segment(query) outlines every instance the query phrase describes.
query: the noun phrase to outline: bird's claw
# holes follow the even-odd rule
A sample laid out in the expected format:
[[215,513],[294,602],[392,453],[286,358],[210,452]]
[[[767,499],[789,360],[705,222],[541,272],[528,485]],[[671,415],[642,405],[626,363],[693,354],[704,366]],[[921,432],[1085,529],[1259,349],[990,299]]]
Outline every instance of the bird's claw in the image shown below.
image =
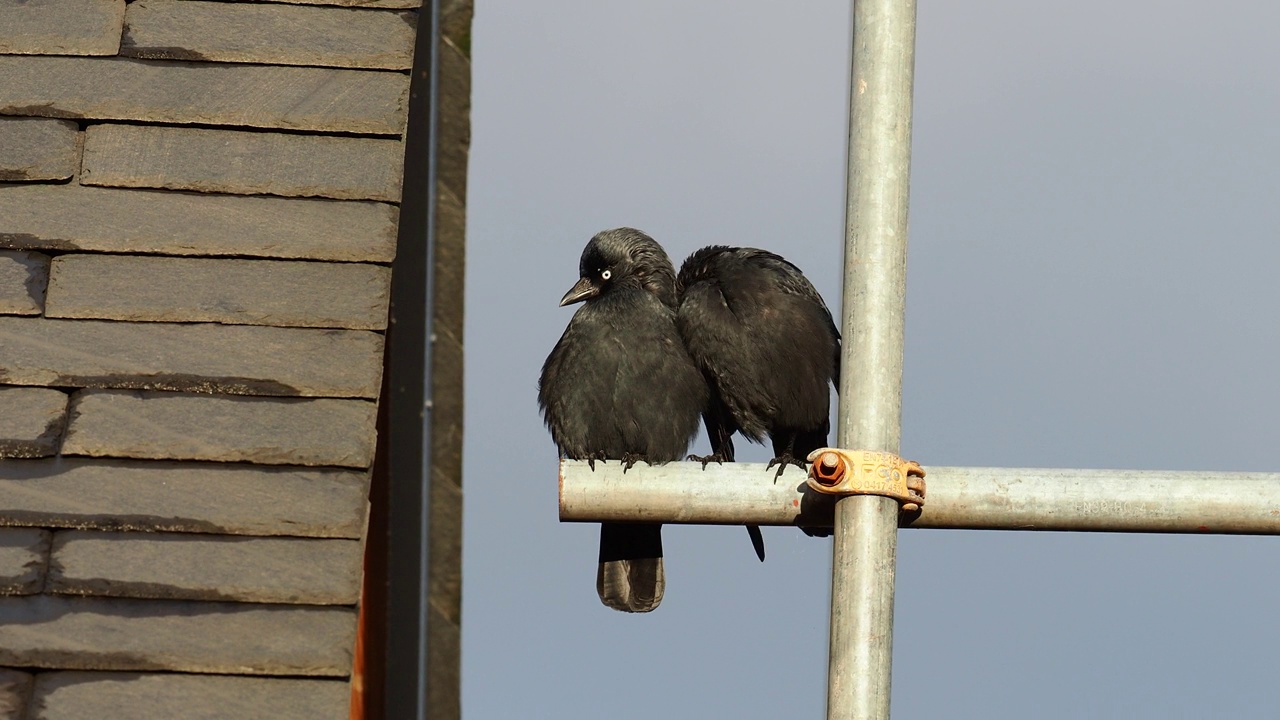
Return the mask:
[[638,461],[645,461],[645,457],[643,454],[623,453],[620,461],[624,464],[624,474],[635,465]]
[[788,465],[794,465],[798,467],[802,470],[806,470],[806,462],[804,458],[796,458],[788,453],[772,458],[767,465],[765,469],[770,469],[777,465],[779,466],[774,478],[775,484],[782,475]]
[[590,469],[593,473],[595,470],[595,464],[597,460],[604,465],[607,459],[594,453],[590,453],[584,458],[588,463]]
[[726,460],[725,456],[719,453],[714,453],[704,456],[699,456],[695,454],[691,454],[687,456],[686,460],[700,462],[703,470],[704,470],[710,462],[715,462],[718,464],[723,464]]

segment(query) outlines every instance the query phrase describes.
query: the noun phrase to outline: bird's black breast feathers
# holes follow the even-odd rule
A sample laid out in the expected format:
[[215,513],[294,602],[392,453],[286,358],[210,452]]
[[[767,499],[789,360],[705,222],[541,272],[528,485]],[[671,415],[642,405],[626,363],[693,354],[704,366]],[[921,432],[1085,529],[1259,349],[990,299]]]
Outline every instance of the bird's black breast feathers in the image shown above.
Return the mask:
[[580,307],[545,362],[539,385],[539,402],[545,420],[562,455],[569,458],[620,458],[625,454],[641,455],[652,463],[682,459],[697,431],[699,417],[707,398],[706,382],[681,342],[672,309],[652,293],[639,287],[618,289]]

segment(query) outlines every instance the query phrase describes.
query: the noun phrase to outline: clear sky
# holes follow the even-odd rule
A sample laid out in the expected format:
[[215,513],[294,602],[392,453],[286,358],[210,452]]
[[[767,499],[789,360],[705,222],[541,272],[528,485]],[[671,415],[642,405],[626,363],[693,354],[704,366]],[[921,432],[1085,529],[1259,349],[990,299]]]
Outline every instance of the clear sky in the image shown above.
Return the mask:
[[[627,224],[662,242],[676,263],[707,243],[753,246],[777,251],[803,268],[834,309],[840,306],[849,11],[847,0],[728,1],[477,0],[474,30],[473,142],[469,194],[463,649],[463,712],[467,719],[821,718],[825,704],[830,544],[786,528],[765,528],[768,562],[758,563],[741,528],[667,527],[667,597],[658,611],[638,617],[604,609],[593,592],[597,527],[556,521],[556,451],[537,413],[535,386],[541,363],[573,313],[556,302],[576,279],[578,254],[594,231]],[[925,465],[957,465],[1280,471],[1280,282],[1280,4],[1268,0],[1076,2],[922,0],[919,6],[902,451]],[[1275,718],[1280,714],[1276,653],[1280,631],[1280,539],[908,530],[899,539],[893,698],[894,718]],[[761,461],[767,453],[752,445],[741,459]]]

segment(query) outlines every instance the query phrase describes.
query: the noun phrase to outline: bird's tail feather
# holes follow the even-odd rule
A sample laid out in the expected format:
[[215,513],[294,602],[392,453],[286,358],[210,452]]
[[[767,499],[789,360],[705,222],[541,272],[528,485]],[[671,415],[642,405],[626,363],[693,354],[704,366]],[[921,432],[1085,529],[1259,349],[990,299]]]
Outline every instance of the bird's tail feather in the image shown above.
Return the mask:
[[662,554],[661,525],[604,523],[601,527],[599,561],[597,576],[597,592],[603,604],[613,609],[626,612],[650,612],[661,603],[665,587],[665,577]]
[[762,533],[759,525],[749,524],[745,526],[750,538],[751,543],[760,562],[765,561],[765,548]]
[[[719,463],[735,461],[735,450],[732,440],[733,433],[739,430],[734,422],[730,413],[719,398],[719,392],[715,382],[708,380],[714,394],[710,405],[712,409],[704,412],[703,417],[713,454]],[[765,559],[765,549],[763,536],[759,526],[747,524],[746,528],[755,553],[762,563]]]

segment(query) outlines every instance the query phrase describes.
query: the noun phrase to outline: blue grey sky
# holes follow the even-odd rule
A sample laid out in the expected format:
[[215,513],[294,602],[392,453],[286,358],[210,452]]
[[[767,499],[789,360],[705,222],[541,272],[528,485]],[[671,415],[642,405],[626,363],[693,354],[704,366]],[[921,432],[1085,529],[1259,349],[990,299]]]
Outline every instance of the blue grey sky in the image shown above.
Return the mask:
[[[763,247],[780,253],[803,268],[834,309],[840,307],[849,11],[848,0],[650,2],[479,0],[475,14],[473,140],[469,194],[463,649],[463,713],[469,719],[821,718],[825,703],[830,544],[785,528],[765,528],[768,562],[757,562],[740,527],[667,527],[667,596],[658,611],[639,617],[600,606],[594,591],[596,527],[556,521],[556,451],[537,414],[535,388],[540,365],[573,313],[556,302],[574,280],[581,246],[599,229],[631,224],[654,235],[678,263],[697,247],[715,243]],[[1280,471],[1279,323],[1280,209],[1280,4],[1258,0],[1069,3],[923,0],[919,6],[902,451],[923,464]],[[894,718],[1274,718],[1280,703],[1274,651],[1280,639],[1280,540],[1256,538],[906,530],[899,540],[893,697]],[[752,445],[743,459],[760,461],[768,454]]]

